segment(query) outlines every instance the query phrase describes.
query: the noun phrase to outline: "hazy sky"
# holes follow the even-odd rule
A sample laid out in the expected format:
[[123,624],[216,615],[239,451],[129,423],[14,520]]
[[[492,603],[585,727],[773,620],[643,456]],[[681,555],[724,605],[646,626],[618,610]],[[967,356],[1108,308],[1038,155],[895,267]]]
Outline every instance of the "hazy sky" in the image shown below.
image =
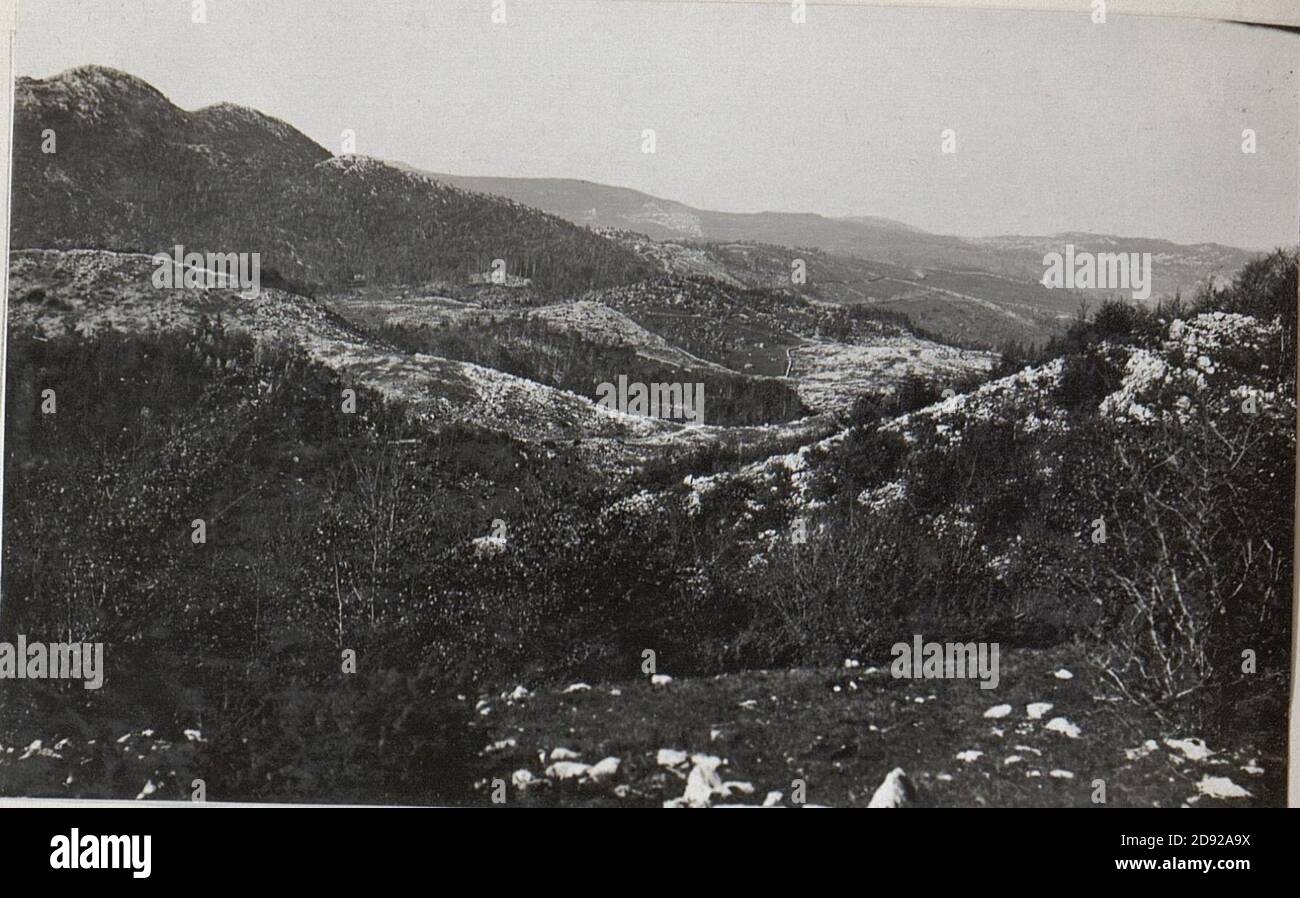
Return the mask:
[[[1297,181],[1300,176],[1300,36],[1258,28],[1175,19],[1110,18],[1095,26],[1083,1],[1079,15],[809,6],[805,25],[792,23],[789,5],[725,5],[633,0],[504,0],[507,24],[492,23],[493,0],[207,0],[207,25],[191,23],[191,0],[28,0],[19,7],[18,73],[43,77],[85,62],[113,66],[143,77],[185,109],[225,100],[252,106],[289,122],[336,153],[344,128],[357,132],[358,152],[458,174],[571,177],[631,187],[707,209],[886,215],[932,231],[970,236],[1084,230],[1261,248],[1297,240]],[[956,131],[957,153],[941,154],[941,131]],[[1255,156],[1240,151],[1245,128],[1258,133]],[[656,154],[642,153],[642,130],[656,130]]]

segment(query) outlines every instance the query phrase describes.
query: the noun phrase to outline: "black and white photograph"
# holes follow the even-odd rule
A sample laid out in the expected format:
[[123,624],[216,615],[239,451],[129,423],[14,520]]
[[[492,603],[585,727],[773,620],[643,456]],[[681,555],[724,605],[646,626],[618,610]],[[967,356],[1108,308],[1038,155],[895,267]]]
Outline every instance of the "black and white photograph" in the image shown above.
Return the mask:
[[[1285,808],[1292,685],[1300,143],[1300,15],[1207,18],[1195,4],[1052,3],[1051,8],[636,0],[24,0],[16,5],[9,116],[0,583],[0,799],[11,804],[302,805],[465,808]],[[54,870],[118,863],[149,876],[147,855],[109,856],[76,830],[44,849]]]

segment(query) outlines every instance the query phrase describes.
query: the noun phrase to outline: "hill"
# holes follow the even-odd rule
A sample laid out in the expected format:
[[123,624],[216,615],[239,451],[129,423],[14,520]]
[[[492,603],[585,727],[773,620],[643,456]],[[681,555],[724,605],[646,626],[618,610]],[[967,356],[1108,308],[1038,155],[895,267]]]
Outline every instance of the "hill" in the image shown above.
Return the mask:
[[[934,234],[887,218],[872,216],[833,218],[815,214],[778,212],[734,213],[700,209],[630,189],[571,179],[474,177],[429,172],[439,182],[511,198],[580,224],[639,232],[660,241],[751,242],[810,248],[923,271],[946,270],[955,275],[970,271],[1022,280],[1022,287],[1036,285],[1043,273],[1043,254],[1062,250],[1067,241],[1092,251],[1153,252],[1153,298],[1179,291],[1190,295],[1207,278],[1230,276],[1256,253],[1219,244],[1179,245],[1169,241],[1069,233],[1032,237],[964,238]],[[1054,294],[1048,301],[1065,314],[1073,313],[1078,300]],[[967,292],[996,303],[1000,298],[996,292],[974,289]],[[1082,291],[1101,295],[1107,291]]]
[[89,335],[110,329],[125,333],[182,332],[193,330],[203,318],[221,321],[228,330],[244,332],[263,344],[285,343],[303,347],[313,359],[336,372],[345,380],[374,390],[391,401],[401,403],[430,423],[472,422],[526,439],[569,439],[580,436],[645,436],[672,428],[664,422],[609,412],[576,395],[475,364],[417,353],[404,352],[333,313],[315,300],[269,287],[252,299],[225,288],[159,289],[150,282],[155,265],[148,256],[100,251],[24,250],[11,254],[11,328],[33,328],[37,334],[59,334],[73,329]]
[[[650,270],[641,259],[584,228],[517,203],[447,186],[365,157],[335,157],[289,125],[253,110],[223,103],[192,112],[179,109],[148,84],[126,73],[89,65],[46,79],[18,78],[15,92],[13,234],[14,248],[98,248],[142,252],[169,250],[178,242],[194,252],[260,252],[263,267],[306,288],[351,285],[357,277],[380,283],[413,283],[440,278],[461,282],[490,268],[493,258],[505,260],[507,273],[526,277],[545,292],[569,292],[636,279]],[[42,151],[46,130],[55,134],[54,153]]]

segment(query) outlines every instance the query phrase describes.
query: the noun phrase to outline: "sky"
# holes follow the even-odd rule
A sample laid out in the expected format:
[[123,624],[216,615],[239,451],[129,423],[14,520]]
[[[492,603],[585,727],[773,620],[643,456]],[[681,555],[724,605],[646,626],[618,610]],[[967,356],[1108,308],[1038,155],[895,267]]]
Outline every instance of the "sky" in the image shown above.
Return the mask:
[[[1088,231],[1262,249],[1296,242],[1300,167],[1300,35],[1224,23],[1112,16],[1094,25],[1083,2],[1079,14],[809,6],[804,24],[793,23],[790,4],[720,4],[642,0],[206,0],[206,24],[192,22],[191,0],[29,0],[20,6],[15,64],[19,74],[44,77],[80,64],[103,64],[141,76],[186,110],[230,100],[287,121],[335,153],[345,129],[356,133],[356,152],[432,170],[467,175],[576,178],[626,187],[707,209],[888,216],[937,233],[971,236]],[[1255,131],[1257,153],[1242,153],[1243,129]],[[942,153],[946,129],[954,131],[956,153]],[[645,129],[655,133],[655,153],[643,153]],[[505,23],[493,23],[494,4],[504,4]]]

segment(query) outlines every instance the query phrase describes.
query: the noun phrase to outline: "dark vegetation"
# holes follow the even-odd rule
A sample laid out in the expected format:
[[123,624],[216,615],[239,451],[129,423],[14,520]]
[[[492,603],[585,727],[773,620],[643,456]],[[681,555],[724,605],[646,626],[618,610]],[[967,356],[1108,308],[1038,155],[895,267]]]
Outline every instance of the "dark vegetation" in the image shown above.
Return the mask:
[[[752,448],[688,447],[650,463],[633,486],[620,486],[561,446],[541,447],[477,428],[427,426],[362,388],[355,415],[341,411],[341,380],[290,345],[256,344],[207,320],[194,333],[9,335],[1,639],[103,641],[107,666],[103,690],[57,681],[0,681],[0,744],[72,744],[63,754],[0,765],[0,794],[131,797],[149,780],[164,798],[188,798],[197,777],[213,800],[471,802],[473,697],[519,683],[638,678],[645,647],[677,677],[887,658],[889,645],[912,636],[1033,648],[1077,646],[1132,703],[1206,736],[1280,742],[1289,672],[1294,415],[1296,256],[1282,251],[1245,267],[1231,287],[1145,309],[1109,300],[1041,349],[1008,345],[999,374],[1060,358],[1064,373],[1051,398],[1067,415],[1067,429],[1030,429],[1013,403],[963,417],[955,445],[930,429],[911,442],[883,424],[941,398],[923,381],[855,404],[844,441],[812,453],[811,496],[821,502],[801,545],[788,540],[796,487],[788,475],[722,480],[696,507],[686,500],[685,475],[722,473],[754,460]],[[231,106],[184,113],[146,85],[91,70],[72,75],[97,113],[59,102],[55,80],[18,82],[14,246],[261,251],[269,284],[309,295],[355,284],[462,282],[500,257],[542,297],[586,291],[705,360],[777,375],[797,338],[867,339],[917,330],[901,315],[866,306],[834,310],[772,288],[735,289],[704,278],[662,278],[618,243],[517,204],[446,187],[367,160],[339,159],[282,123]],[[1216,415],[1200,406],[1187,422],[1141,425],[1099,414],[1099,402],[1121,382],[1117,344],[1158,350],[1168,321],[1215,309],[1281,322],[1280,337],[1257,358],[1224,360],[1225,376],[1275,397],[1256,414]],[[387,332],[404,349],[467,359],[591,396],[594,380],[681,381],[690,374],[536,325],[508,325],[486,336],[469,328]],[[803,412],[786,386],[708,374],[706,410],[724,423],[782,422]],[[479,552],[472,541],[495,531],[504,523],[505,549]],[[58,154],[39,152],[44,127],[58,130]],[[897,484],[901,501],[874,503],[872,491]],[[1104,544],[1090,539],[1096,518],[1109,526]],[[55,390],[57,412],[44,414],[45,389]],[[191,540],[195,519],[205,522],[206,542]],[[39,289],[14,302],[48,303]]]
[[[45,341],[14,334],[10,354],[4,601],[0,637],[106,642],[106,687],[86,692],[79,684],[6,681],[0,695],[8,745],[31,727],[108,747],[142,720],[181,747],[150,764],[177,765],[164,797],[189,797],[189,773],[207,779],[216,797],[453,802],[462,797],[466,709],[454,692],[465,671],[447,662],[455,610],[408,585],[432,581],[440,559],[499,516],[516,521],[542,488],[520,447],[504,438],[469,429],[413,430],[402,413],[362,390],[357,414],[342,413],[338,380],[289,347],[258,347],[215,322],[195,334],[67,336]],[[134,781],[114,750],[106,752],[102,774],[79,773],[75,794],[114,795],[143,785],[145,767],[136,764]],[[547,489],[564,490],[564,467],[547,469]],[[341,650],[358,653],[357,675],[343,675]],[[57,413],[41,413],[42,389],[56,389]],[[207,544],[191,542],[191,521],[206,521]],[[186,744],[179,730],[199,729],[207,742]],[[506,487],[497,472],[514,469],[520,472]],[[409,626],[429,602],[423,627]]]
[[388,325],[377,330],[378,335],[406,352],[418,352],[470,362],[570,391],[596,401],[598,383],[617,384],[619,375],[625,375],[630,383],[703,383],[705,423],[713,425],[750,425],[794,421],[809,414],[793,388],[783,382],[751,378],[710,369],[672,366],[642,357],[632,347],[608,345],[540,321],[519,318],[491,319],[485,321],[434,326]]
[[1141,305],[1119,297],[1103,300],[1094,312],[1083,304],[1064,334],[1050,339],[1041,348],[1015,341],[1005,342],[1001,348],[1002,357],[992,376],[999,377],[1059,357],[1072,358],[1086,355],[1103,341],[1149,347],[1156,345],[1166,325],[1172,320],[1217,311],[1248,315],[1264,321],[1279,320],[1280,336],[1276,349],[1281,370],[1294,370],[1296,358],[1297,307],[1296,286],[1297,253],[1293,250],[1278,249],[1245,265],[1229,285],[1220,288],[1204,285],[1190,302],[1179,294],[1151,305]]
[[[1064,369],[1053,399],[1068,413],[1067,429],[1026,433],[1022,407],[966,422],[960,445],[907,444],[899,433],[880,428],[867,400],[854,409],[859,423],[821,465],[815,493],[835,504],[825,536],[802,547],[788,547],[754,586],[765,592],[766,624],[753,629],[751,664],[832,661],[844,652],[878,655],[900,633],[950,634],[954,638],[1049,644],[1072,638],[1087,642],[1099,667],[1122,693],[1162,715],[1225,737],[1245,730],[1281,741],[1289,670],[1294,464],[1296,255],[1282,251],[1248,265],[1228,288],[1146,310],[1110,301],[1036,359],[1062,358]],[[1247,414],[1230,398],[1227,413],[1199,406],[1187,422],[1138,424],[1099,413],[1098,403],[1123,377],[1105,347],[1119,343],[1156,348],[1169,321],[1215,310],[1281,321],[1280,337],[1258,357],[1219,354],[1221,389],[1248,388],[1277,392],[1273,405]],[[892,481],[906,485],[905,502],[868,513],[852,497]],[[1093,543],[1093,522],[1100,518],[1110,527],[1104,544]],[[1245,651],[1253,653],[1257,667],[1245,670]],[[1177,389],[1160,400],[1173,407]],[[925,526],[937,518],[955,526]]]
[[[277,279],[307,292],[352,286],[358,274],[371,284],[421,283],[440,279],[459,282],[488,270],[494,258],[505,260],[507,273],[529,277],[542,294],[562,295],[648,277],[654,269],[633,253],[588,230],[520,204],[443,185],[364,157],[337,157],[292,128],[252,110],[221,104],[193,112],[178,109],[149,85],[109,68],[86,67],[46,80],[18,78],[14,138],[13,247],[98,248],[149,253],[172,250],[177,243],[194,252],[258,252]],[[57,132],[57,152],[42,153],[42,131]],[[77,93],[78,103],[69,103],[64,89]]]
[[600,291],[588,297],[618,310],[642,326],[697,357],[746,373],[783,376],[787,368],[786,348],[796,345],[803,338],[818,338],[849,342],[906,334],[924,337],[903,314],[866,306],[840,306],[816,304],[789,290],[765,287],[738,288],[707,277],[669,277]]
[[[95,760],[65,784],[68,768],[49,758],[0,767],[0,792],[128,796],[150,777],[163,797],[188,798],[192,778],[204,778],[210,799],[468,802],[472,697],[482,691],[568,677],[635,679],[646,646],[677,676],[887,657],[889,645],[917,633],[938,641],[998,641],[1006,649],[1080,642],[1121,691],[1156,714],[1205,727],[1197,732],[1280,738],[1288,669],[1293,421],[1272,414],[1144,428],[1099,416],[1087,383],[1066,400],[1068,431],[1030,434],[1011,410],[965,422],[961,444],[909,443],[878,424],[936,398],[923,383],[859,403],[846,441],[814,456],[814,494],[828,504],[810,523],[807,544],[778,541],[755,568],[756,533],[789,530],[789,479],[724,482],[697,510],[661,495],[648,505],[611,511],[612,487],[596,469],[472,427],[428,429],[364,390],[355,415],[340,411],[338,378],[287,346],[259,346],[208,321],[195,334],[10,336],[2,639],[104,641],[108,669],[102,691],[64,682],[6,681],[0,689],[0,743],[78,739]],[[1246,270],[1233,288],[1198,302],[1273,317],[1295,302],[1294,263],[1282,256]],[[1072,365],[1107,339],[1150,339],[1139,324],[1117,328],[1113,309],[1063,352]],[[645,478],[675,493],[689,466],[711,470],[742,461],[718,450]],[[115,740],[148,726],[167,744],[139,761]],[[906,485],[905,502],[867,509],[857,495],[895,480]],[[470,546],[504,521],[507,548],[489,558]],[[1277,372],[1295,344],[1285,338],[1267,356]],[[1089,521],[1107,519],[1109,542],[1091,543]],[[56,389],[58,413],[42,414],[42,389]],[[191,542],[193,519],[207,521],[207,544]],[[1241,671],[1243,649],[1257,653],[1257,674]],[[346,650],[356,652],[357,674],[342,671]]]

